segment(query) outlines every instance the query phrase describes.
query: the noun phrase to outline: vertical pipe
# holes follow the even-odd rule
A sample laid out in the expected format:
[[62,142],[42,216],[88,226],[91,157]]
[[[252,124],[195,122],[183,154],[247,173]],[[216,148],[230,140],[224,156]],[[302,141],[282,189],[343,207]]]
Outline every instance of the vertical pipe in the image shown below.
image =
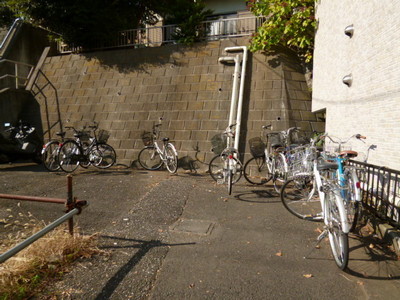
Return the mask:
[[[233,82],[232,91],[231,102],[229,120],[229,124],[227,125],[231,125],[235,123],[235,116],[237,113],[237,107],[238,91],[238,87],[240,71],[240,58],[238,54],[234,59],[235,63],[235,67],[233,77]],[[228,137],[227,141],[227,145],[228,147],[232,147],[232,137]],[[236,135],[238,131],[236,126]]]
[[245,76],[247,64],[247,47],[245,46],[240,46],[238,47],[229,47],[225,48],[226,53],[227,52],[236,51],[243,51],[242,66],[240,82],[239,96],[237,108],[236,119],[236,133],[235,144],[234,146],[237,150],[239,147],[240,136],[241,124],[241,118],[242,112],[243,96],[244,92]]

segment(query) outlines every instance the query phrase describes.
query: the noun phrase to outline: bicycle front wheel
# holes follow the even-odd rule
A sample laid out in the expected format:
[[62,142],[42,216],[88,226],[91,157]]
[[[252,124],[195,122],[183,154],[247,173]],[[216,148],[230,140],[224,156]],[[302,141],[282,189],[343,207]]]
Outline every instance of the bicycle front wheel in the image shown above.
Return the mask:
[[231,195],[232,193],[233,177],[233,171],[230,169],[228,169],[227,174],[227,182],[228,194]]
[[269,171],[267,164],[265,160],[265,156],[261,157],[253,157],[249,159],[246,163],[244,167],[244,172],[243,174],[245,178],[249,183],[257,185],[261,185],[266,183],[272,179],[272,175]]
[[343,220],[342,212],[340,208],[340,202],[342,199],[338,196],[332,190],[328,190],[325,194],[325,207],[324,211],[327,222],[329,240],[331,248],[332,253],[335,261],[338,267],[342,270],[346,269],[348,263],[349,251],[348,241],[348,237],[347,233],[343,232],[343,228],[341,220]]
[[356,173],[355,175],[355,170],[350,170],[349,172],[345,172],[345,180],[347,188],[344,192],[346,197],[345,198],[345,205],[350,232],[354,232],[361,214],[361,207],[359,199],[360,195],[360,189],[357,185],[358,179]]
[[116,153],[113,147],[107,144],[103,143],[102,143],[95,146],[92,152],[94,156],[94,160],[93,164],[97,167],[103,169],[109,168],[110,167],[115,164],[116,160]]
[[287,175],[287,167],[286,160],[285,156],[281,153],[279,153],[275,156],[274,161],[274,165],[273,169],[274,169],[273,179],[273,183],[275,191],[276,191],[279,195],[283,186],[286,181]]
[[[218,182],[220,180],[224,179],[224,167],[225,161],[223,157],[219,155],[217,155],[210,161],[209,166],[209,173],[212,178],[216,181]],[[243,168],[241,162],[233,157],[234,161],[234,170],[232,178],[232,184],[233,184],[239,181],[241,177]]]
[[46,169],[51,172],[59,171],[60,167],[58,160],[59,141],[52,141],[47,144],[43,151],[42,156],[42,160]]
[[321,221],[321,207],[320,200],[316,192],[315,187],[316,186],[313,176],[307,177],[296,177],[285,182],[281,190],[280,196],[283,204],[288,211],[297,217],[303,219],[313,221]]
[[178,158],[176,154],[176,152],[173,145],[171,144],[167,144],[165,148],[166,162],[166,167],[169,172],[173,174],[177,172],[178,166]]
[[154,146],[147,146],[140,151],[138,157],[138,161],[141,166],[145,169],[150,170],[155,170],[160,169],[163,163],[163,162],[157,150]]
[[79,158],[82,155],[81,150],[79,146],[76,142],[71,140],[66,142],[60,147],[58,157],[59,164],[61,168],[63,171],[68,173],[72,172],[76,170],[79,164]]

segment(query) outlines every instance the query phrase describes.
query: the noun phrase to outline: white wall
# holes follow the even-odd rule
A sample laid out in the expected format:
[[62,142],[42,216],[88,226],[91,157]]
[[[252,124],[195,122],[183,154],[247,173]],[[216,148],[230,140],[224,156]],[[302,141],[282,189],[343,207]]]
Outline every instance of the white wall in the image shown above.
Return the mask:
[[[379,147],[370,155],[369,163],[380,165],[400,170],[400,0],[373,0],[365,1],[343,0],[321,0],[317,8],[317,16],[319,23],[315,42],[312,110],[317,111],[326,108],[327,113],[326,132],[343,138],[358,133],[366,135],[368,144],[375,144]],[[349,87],[342,83],[342,78],[349,73],[353,74],[353,85]],[[354,36],[350,38],[344,34],[345,27],[354,24]],[[365,151],[367,147],[357,141],[353,145],[353,149],[360,151]]]

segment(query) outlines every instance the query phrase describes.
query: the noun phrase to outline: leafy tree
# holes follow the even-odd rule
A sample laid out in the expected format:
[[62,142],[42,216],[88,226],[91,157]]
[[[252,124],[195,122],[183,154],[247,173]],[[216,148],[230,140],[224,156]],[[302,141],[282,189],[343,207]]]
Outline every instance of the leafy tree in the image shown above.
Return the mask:
[[205,20],[206,17],[212,14],[212,10],[205,10],[205,4],[200,0],[195,1],[191,0],[169,0],[170,4],[164,6],[161,12],[165,19],[167,24],[176,24],[178,27],[178,31],[174,34],[174,38],[181,43],[190,45],[202,39],[207,32],[207,28],[201,27],[201,22]]
[[257,32],[252,38],[250,48],[252,51],[263,50],[271,50],[276,46],[284,46],[294,50],[305,64],[311,62],[314,45],[314,38],[316,25],[315,14],[315,0],[249,0],[247,3],[249,10],[257,16],[265,16],[266,20],[259,28]]
[[201,7],[201,1],[185,0],[76,0],[2,0],[0,11],[12,11],[15,17],[22,16],[27,20],[34,24],[42,26],[62,35],[62,39],[67,43],[86,48],[90,48],[102,43],[112,40],[117,32],[122,30],[141,27],[144,24],[151,24],[155,22],[157,14],[168,16],[171,20],[175,18],[182,20],[181,25],[180,38],[190,39],[189,35],[196,36],[196,32],[191,31],[186,28],[193,27],[203,16]]

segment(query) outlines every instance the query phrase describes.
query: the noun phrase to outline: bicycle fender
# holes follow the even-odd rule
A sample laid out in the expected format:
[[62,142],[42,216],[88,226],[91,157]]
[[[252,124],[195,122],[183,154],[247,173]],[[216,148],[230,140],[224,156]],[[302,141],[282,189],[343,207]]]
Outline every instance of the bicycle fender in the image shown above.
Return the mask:
[[168,143],[171,147],[173,150],[175,155],[178,156],[178,152],[177,151],[172,143]]
[[43,154],[45,150],[48,146],[56,141],[57,142],[59,141],[54,140],[50,140],[52,141],[47,142],[43,147],[41,151],[41,154]]

